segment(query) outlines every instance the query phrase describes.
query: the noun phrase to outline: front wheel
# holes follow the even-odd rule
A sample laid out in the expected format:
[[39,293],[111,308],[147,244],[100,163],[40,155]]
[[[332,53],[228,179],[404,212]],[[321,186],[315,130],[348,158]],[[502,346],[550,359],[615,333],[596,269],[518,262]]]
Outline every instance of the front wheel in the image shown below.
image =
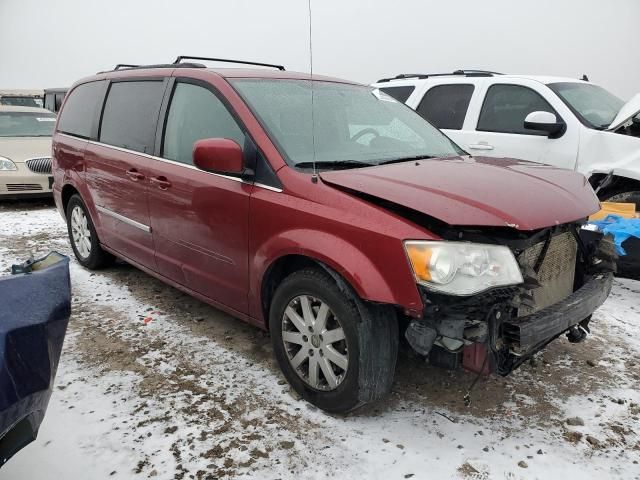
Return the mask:
[[294,389],[309,402],[328,412],[343,413],[353,410],[364,404],[381,398],[389,392],[393,381],[398,345],[398,331],[396,314],[392,307],[366,305],[345,285],[339,286],[331,276],[318,269],[308,269],[293,273],[282,282],[276,291],[271,305],[269,323],[276,358],[285,376]]
[[81,265],[89,269],[98,269],[108,266],[114,262],[115,257],[101,248],[100,243],[95,228],[84,203],[79,195],[75,194],[69,200],[66,211],[66,215],[69,239],[76,258]]
[[601,201],[613,202],[630,203],[635,203],[636,207],[636,211],[640,211],[640,191],[632,188],[624,188],[618,189],[606,190],[599,195]]

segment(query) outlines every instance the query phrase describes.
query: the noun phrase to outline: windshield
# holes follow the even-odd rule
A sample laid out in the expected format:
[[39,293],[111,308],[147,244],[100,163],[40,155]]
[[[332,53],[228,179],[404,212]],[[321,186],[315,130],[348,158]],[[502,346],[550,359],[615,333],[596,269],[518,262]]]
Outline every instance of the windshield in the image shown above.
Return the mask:
[[623,101],[603,88],[598,86],[586,83],[563,82],[563,83],[548,84],[550,88],[564,101],[586,126],[598,129],[604,129],[610,125],[624,104]]
[[361,86],[321,81],[313,81],[313,119],[312,114],[312,83],[308,80],[235,79],[230,81],[252,109],[279,148],[288,164],[307,168],[314,159],[321,168],[341,167],[374,165],[389,161],[423,157],[448,157],[460,155],[465,153],[443,134],[403,104],[377,89]]
[[0,104],[5,105],[13,106],[32,107],[36,107],[40,108],[43,104],[42,99],[36,97],[28,96],[3,96],[0,100]]
[[0,112],[0,137],[29,137],[52,136],[56,118],[54,114],[42,112]]

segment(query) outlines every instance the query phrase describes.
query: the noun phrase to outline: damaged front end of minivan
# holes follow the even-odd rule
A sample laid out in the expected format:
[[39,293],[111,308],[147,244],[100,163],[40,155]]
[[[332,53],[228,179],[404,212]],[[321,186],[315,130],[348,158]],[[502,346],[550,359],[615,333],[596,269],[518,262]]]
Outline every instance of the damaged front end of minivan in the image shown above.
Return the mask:
[[425,307],[422,318],[411,320],[405,332],[406,340],[416,352],[429,357],[431,364],[447,368],[462,366],[469,371],[487,374],[491,372],[507,375],[550,342],[564,333],[574,343],[582,341],[588,333],[591,315],[606,299],[610,292],[617,258],[611,238],[601,236],[589,241],[580,235],[581,222],[576,222],[525,233],[506,228],[463,229],[450,227],[440,232],[444,238],[476,245],[507,246],[517,264],[522,279],[518,284],[498,286],[474,294],[454,295],[437,291],[430,287],[428,282],[418,282]]

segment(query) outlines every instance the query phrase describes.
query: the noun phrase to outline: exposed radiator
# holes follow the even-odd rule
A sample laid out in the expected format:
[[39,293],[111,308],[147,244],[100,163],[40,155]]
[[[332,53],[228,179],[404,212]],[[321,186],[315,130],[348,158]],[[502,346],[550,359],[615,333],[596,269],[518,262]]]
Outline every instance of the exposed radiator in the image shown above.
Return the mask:
[[[533,302],[521,305],[518,311],[518,316],[528,315],[562,300],[573,292],[577,254],[577,241],[571,232],[566,232],[553,237],[537,274],[537,280],[542,286],[532,290]],[[527,266],[533,269],[544,250],[545,241],[532,246],[519,255],[518,260],[522,267]]]

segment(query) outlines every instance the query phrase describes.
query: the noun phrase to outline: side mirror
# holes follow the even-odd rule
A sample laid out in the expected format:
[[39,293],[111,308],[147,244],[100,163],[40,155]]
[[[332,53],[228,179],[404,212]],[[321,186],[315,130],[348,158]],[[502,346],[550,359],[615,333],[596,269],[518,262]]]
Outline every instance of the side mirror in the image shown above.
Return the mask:
[[243,153],[241,147],[235,141],[224,138],[209,138],[196,141],[193,148],[193,162],[195,166],[202,170],[216,173],[237,175],[243,173]]
[[556,115],[550,112],[542,111],[534,111],[527,115],[524,121],[524,128],[543,132],[547,133],[549,138],[557,138],[561,136],[566,129],[566,123],[557,120]]

